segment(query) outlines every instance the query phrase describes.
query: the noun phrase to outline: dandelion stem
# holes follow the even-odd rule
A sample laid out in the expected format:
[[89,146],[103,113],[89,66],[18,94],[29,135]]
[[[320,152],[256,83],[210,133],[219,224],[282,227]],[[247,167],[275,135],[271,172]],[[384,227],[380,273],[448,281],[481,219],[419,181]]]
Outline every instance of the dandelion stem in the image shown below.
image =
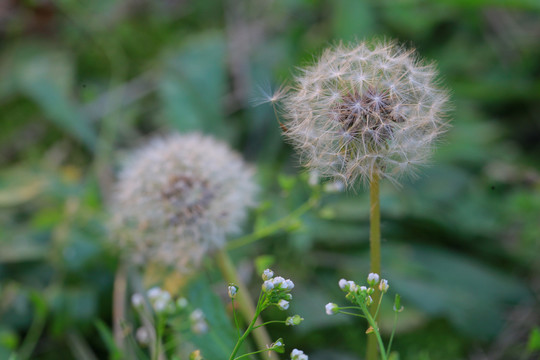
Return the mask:
[[[370,187],[370,272],[380,274],[381,270],[380,239],[380,204],[379,187],[380,179],[378,171],[376,170],[372,172]],[[377,337],[373,334],[368,334],[367,339],[367,349],[366,360],[377,360],[378,356],[377,351]],[[369,310],[374,322],[377,322],[377,309],[381,295],[379,290],[376,287],[373,297],[373,303]]]
[[[217,251],[216,256],[217,263],[226,281],[233,283],[238,286],[237,299],[240,312],[246,323],[249,323],[251,319],[254,319],[251,327],[262,324],[255,309],[246,287],[240,279],[234,266],[226,250],[221,249]],[[265,328],[261,328],[253,331],[253,336],[258,347],[262,348],[266,348],[266,345],[270,344],[271,340]],[[266,359],[276,360],[277,356],[270,354],[262,356]],[[257,317],[255,322],[256,315]]]

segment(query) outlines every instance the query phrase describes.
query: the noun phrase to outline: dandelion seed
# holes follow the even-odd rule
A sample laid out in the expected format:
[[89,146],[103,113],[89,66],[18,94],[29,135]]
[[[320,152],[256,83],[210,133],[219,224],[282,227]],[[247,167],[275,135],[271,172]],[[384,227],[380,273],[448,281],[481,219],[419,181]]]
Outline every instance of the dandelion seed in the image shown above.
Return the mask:
[[438,86],[435,67],[419,59],[413,51],[409,51],[393,42],[384,43],[362,43],[355,45],[338,45],[326,50],[314,64],[303,68],[285,93],[280,93],[285,135],[299,152],[304,165],[324,177],[330,177],[350,185],[359,179],[368,184],[375,172],[395,183],[400,176],[414,172],[414,168],[424,163],[432,151],[434,144],[447,127],[445,116],[448,93]]
[[203,255],[224,245],[226,234],[236,232],[245,216],[247,208],[254,205],[255,185],[253,181],[253,172],[240,157],[225,144],[212,138],[196,134],[186,134],[157,138],[134,153],[129,161],[125,163],[119,177],[112,209],[111,227],[114,238],[122,249],[126,249],[132,261],[139,265],[152,262],[186,271],[199,265]]

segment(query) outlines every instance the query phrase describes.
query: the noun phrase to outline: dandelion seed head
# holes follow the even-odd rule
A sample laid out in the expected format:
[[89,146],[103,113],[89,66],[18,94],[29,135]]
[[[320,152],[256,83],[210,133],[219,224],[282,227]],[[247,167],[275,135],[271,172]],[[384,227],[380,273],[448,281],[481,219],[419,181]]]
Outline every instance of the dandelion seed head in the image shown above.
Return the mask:
[[240,156],[223,143],[212,138],[198,134],[176,135],[160,138],[156,138],[132,154],[131,158],[125,163],[120,173],[111,210],[111,224],[112,236],[121,248],[129,253],[131,260],[137,264],[152,262],[186,271],[199,265],[204,254],[213,249],[223,247],[226,235],[237,231],[246,214],[247,208],[254,205],[255,186],[252,169],[246,165]]
[[413,51],[405,49],[394,42],[365,43],[347,45],[339,44],[326,50],[314,63],[301,69],[285,93],[281,93],[280,108],[284,121],[285,135],[299,152],[300,158],[306,167],[317,171],[323,177],[338,179],[350,185],[359,180],[369,183],[374,173],[395,183],[404,174],[414,173],[414,168],[427,160],[436,142],[449,125],[445,116],[448,106],[448,92],[438,85],[436,66],[420,59]]

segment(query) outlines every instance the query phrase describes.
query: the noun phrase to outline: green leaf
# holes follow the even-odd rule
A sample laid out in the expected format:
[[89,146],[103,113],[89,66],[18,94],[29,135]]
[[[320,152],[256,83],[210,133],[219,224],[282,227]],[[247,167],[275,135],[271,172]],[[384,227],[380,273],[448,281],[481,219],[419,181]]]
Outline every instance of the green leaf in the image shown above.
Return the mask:
[[111,331],[105,323],[101,319],[97,319],[94,323],[102,340],[106,346],[110,355],[109,358],[113,360],[122,359],[122,353],[115,343],[113,335]]
[[95,131],[79,111],[76,101],[71,97],[74,77],[73,60],[67,53],[50,47],[37,44],[24,44],[11,49],[9,55],[4,57],[0,69],[0,76],[12,86],[9,88],[5,88],[3,92],[7,95],[12,91],[22,93],[38,104],[42,109],[47,119],[78,140],[91,150],[95,148],[97,137]]
[[197,130],[221,136],[227,133],[223,120],[223,106],[222,101],[225,94],[225,52],[223,35],[218,32],[209,32],[204,34],[191,37],[178,49],[166,51],[163,57],[165,65],[159,83],[159,93],[164,106],[163,115],[168,122],[179,131],[185,132]]
[[540,328],[536,327],[537,328],[532,329],[531,334],[530,332],[527,348],[529,352],[532,352],[540,350]]
[[[226,314],[224,305],[221,301],[215,294],[207,280],[204,276],[201,276],[190,283],[188,290],[188,299],[190,304],[202,310],[209,325],[209,331],[203,334],[194,334],[190,340],[206,359],[227,360],[237,340],[237,335],[230,318]],[[180,341],[184,340],[180,336]]]

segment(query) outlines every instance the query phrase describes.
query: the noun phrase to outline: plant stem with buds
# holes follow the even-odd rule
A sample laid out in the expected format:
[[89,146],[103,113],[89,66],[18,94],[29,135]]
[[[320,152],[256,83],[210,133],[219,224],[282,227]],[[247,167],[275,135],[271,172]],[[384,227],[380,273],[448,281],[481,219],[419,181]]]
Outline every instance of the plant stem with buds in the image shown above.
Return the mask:
[[[226,250],[222,249],[217,251],[216,256],[217,263],[226,281],[233,283],[238,286],[237,299],[240,311],[246,323],[248,323],[255,317],[256,311],[247,289],[239,277],[235,268]],[[272,342],[265,328],[261,327],[253,331],[253,335],[258,347],[264,350],[268,344],[269,346]],[[263,355],[264,359],[271,360],[276,360],[278,356],[271,352],[265,352]],[[257,326],[263,324],[262,323],[259,317],[253,325]]]
[[[380,202],[379,189],[380,177],[376,169],[372,174],[370,186],[370,267],[370,271],[373,273],[381,274],[380,235]],[[377,347],[377,337],[372,333],[367,335],[367,349],[366,360],[378,360]],[[381,295],[379,290],[375,289],[373,296],[373,303],[370,309],[370,313],[373,318],[373,321],[377,322],[376,313],[377,306]]]

